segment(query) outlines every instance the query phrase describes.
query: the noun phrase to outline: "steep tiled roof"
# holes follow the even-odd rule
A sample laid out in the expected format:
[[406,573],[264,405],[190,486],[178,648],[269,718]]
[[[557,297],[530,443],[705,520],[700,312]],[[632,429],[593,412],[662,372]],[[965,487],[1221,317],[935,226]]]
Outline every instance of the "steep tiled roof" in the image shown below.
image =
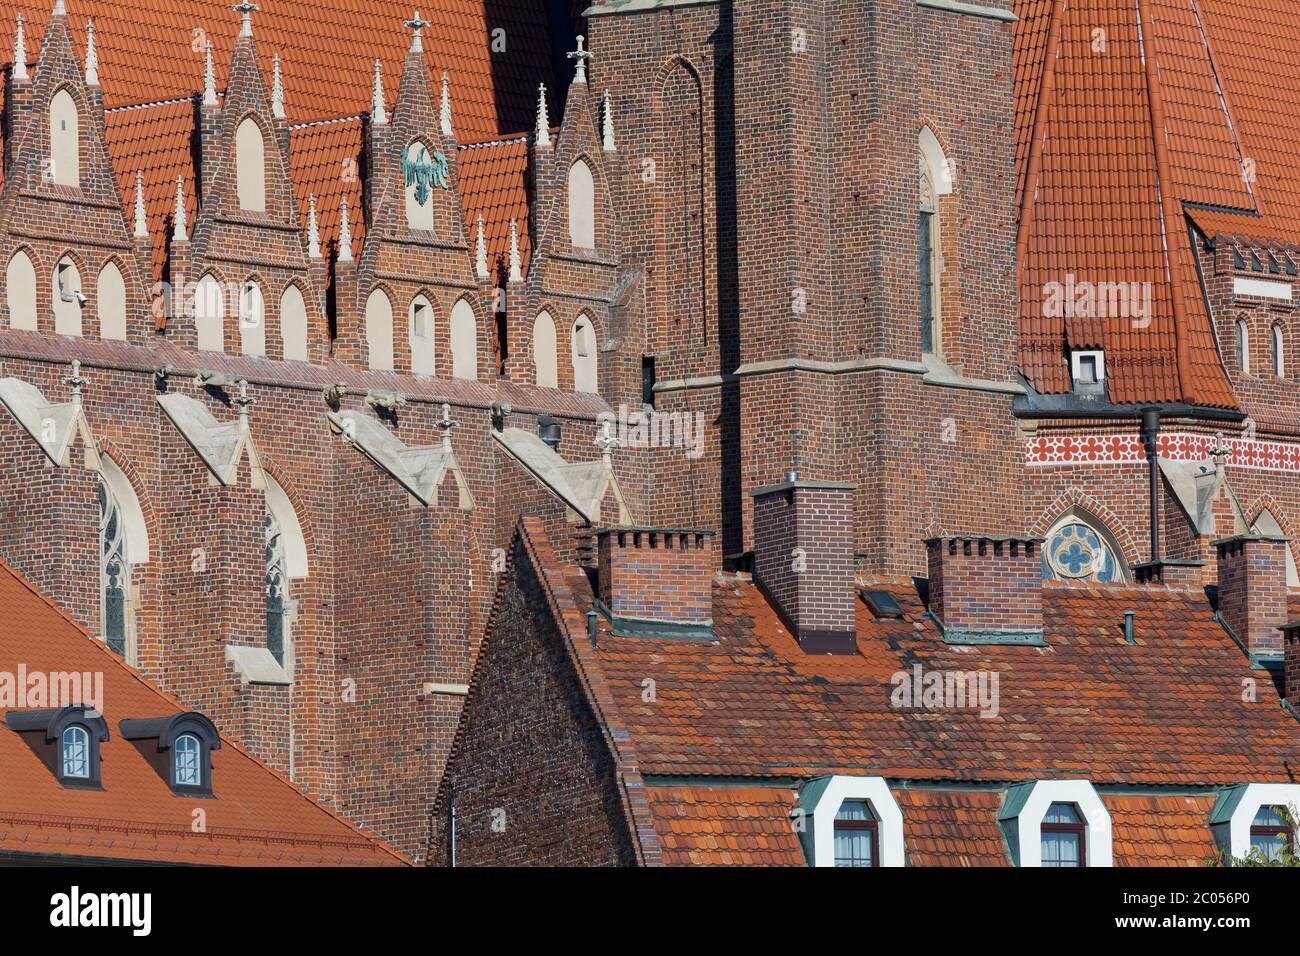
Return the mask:
[[1003,801],[1003,793],[996,791],[902,790],[895,793],[904,817],[904,838],[909,866],[958,866],[962,867],[1009,866],[1010,860],[997,817]]
[[[0,726],[0,853],[70,855],[84,858],[226,865],[395,865],[401,859],[311,800],[225,737],[212,755],[214,799],[199,801],[175,794],[132,743],[122,739],[117,725],[121,719],[169,716],[186,710],[179,702],[154,688],[0,561],[0,670],[14,676],[22,666],[29,673],[103,673],[103,713],[109,727],[109,740],[102,744],[102,790],[67,789],[16,732]],[[205,829],[196,832],[194,810],[203,809]]]
[[[1210,605],[1200,593],[1159,588],[1044,586],[1045,646],[948,646],[936,633],[914,588],[889,586],[907,614],[904,621],[876,621],[860,602],[858,655],[814,656],[803,653],[755,586],[744,578],[716,582],[714,592],[715,644],[600,636],[599,665],[639,751],[641,771],[647,774],[753,776],[867,773],[896,778],[1001,781],[1045,777],[1086,777],[1100,785],[1204,786],[1252,781],[1288,781],[1300,758],[1300,725],[1283,710],[1272,683],[1261,678],[1212,616]],[[997,672],[1000,698],[998,715],[984,718],[974,709],[919,710],[893,707],[891,677],[916,667],[935,671]],[[1126,645],[1121,630],[1125,610],[1136,610],[1136,646]],[[1241,689],[1246,678],[1259,683],[1259,703],[1243,703]],[[657,682],[654,703],[641,700],[646,677]]]
[[1115,865],[1174,866],[1202,866],[1219,854],[1207,824],[1214,801],[1214,796],[1151,796],[1125,795],[1120,797],[1108,796],[1104,800],[1111,815],[1114,859]]
[[660,835],[663,863],[670,866],[695,865],[799,866],[805,861],[789,815],[796,805],[795,793],[787,788],[745,787],[672,786],[646,788],[656,828]]
[[516,219],[522,271],[526,274],[531,248],[527,186],[528,139],[524,136],[464,146],[459,155],[460,187],[471,239],[476,238],[476,220],[480,214],[483,218],[490,273],[495,277],[499,267],[508,267],[510,221]]

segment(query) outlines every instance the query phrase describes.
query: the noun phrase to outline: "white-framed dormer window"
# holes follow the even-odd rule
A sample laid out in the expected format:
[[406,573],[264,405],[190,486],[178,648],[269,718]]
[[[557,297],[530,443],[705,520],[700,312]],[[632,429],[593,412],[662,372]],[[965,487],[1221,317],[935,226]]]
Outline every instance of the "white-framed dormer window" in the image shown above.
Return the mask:
[[1103,350],[1097,349],[1086,350],[1080,349],[1071,352],[1071,378],[1073,390],[1080,394],[1103,394],[1105,385],[1105,355]]
[[[1230,861],[1252,856],[1252,852],[1267,859],[1278,853],[1288,841],[1294,846],[1294,829],[1286,826],[1287,818],[1300,811],[1300,784],[1268,783],[1252,783],[1232,787],[1220,793],[1210,814],[1210,826],[1219,850]],[[1278,828],[1277,821],[1282,821],[1283,826]]]
[[88,779],[91,775],[90,761],[91,757],[89,732],[82,726],[74,724],[65,728],[62,735],[61,746],[61,756],[62,774],[63,778]]
[[795,828],[800,837],[809,865],[823,867],[843,866],[848,867],[871,866],[901,867],[905,865],[905,855],[902,812],[884,778],[836,775],[814,779],[803,785],[799,794],[799,804],[793,814]]
[[1007,791],[999,817],[1015,865],[1023,867],[1066,866],[1108,867],[1112,865],[1112,832],[1109,812],[1088,780],[1041,780],[1018,784]]
[[203,783],[201,762],[202,746],[196,735],[186,733],[177,737],[173,750],[173,787],[201,787]]

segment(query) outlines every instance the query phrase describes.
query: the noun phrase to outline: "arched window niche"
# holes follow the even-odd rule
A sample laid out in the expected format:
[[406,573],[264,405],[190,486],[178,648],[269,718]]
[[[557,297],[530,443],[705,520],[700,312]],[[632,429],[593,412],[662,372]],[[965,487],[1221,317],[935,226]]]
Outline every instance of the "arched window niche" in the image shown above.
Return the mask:
[[1097,518],[1077,508],[1071,508],[1055,522],[1045,536],[1043,551],[1043,579],[1095,583],[1126,582],[1130,580],[1130,571],[1124,559],[1122,550],[1114,537]]

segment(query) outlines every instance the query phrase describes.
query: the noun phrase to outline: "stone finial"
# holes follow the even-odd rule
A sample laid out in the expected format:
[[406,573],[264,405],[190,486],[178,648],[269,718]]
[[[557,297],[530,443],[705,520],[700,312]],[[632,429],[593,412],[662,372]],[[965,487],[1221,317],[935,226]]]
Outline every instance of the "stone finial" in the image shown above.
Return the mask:
[[241,2],[233,6],[232,10],[241,14],[241,24],[240,37],[251,37],[253,34],[251,17],[253,12],[260,11],[260,7],[249,0],[241,0]]
[[549,128],[549,120],[546,99],[546,89],[544,84],[540,84],[536,120],[535,140],[538,146],[549,148],[551,144]]
[[440,120],[441,132],[443,136],[449,137],[453,135],[451,101],[449,87],[449,81],[447,73],[443,71],[441,79]]
[[310,258],[321,258],[320,240],[317,216],[316,199],[314,194],[309,196],[308,231],[308,254]]
[[574,83],[586,84],[587,80],[586,69],[586,62],[593,58],[593,54],[584,48],[585,38],[582,34],[576,37],[577,50],[567,54],[568,58],[576,61],[576,67],[574,79]]
[[338,261],[343,262],[353,262],[352,240],[348,214],[348,200],[344,196],[341,201],[340,212],[340,223]]
[[71,375],[63,379],[63,383],[72,386],[72,394],[71,399],[74,406],[80,407],[82,403],[82,387],[89,381],[80,374],[81,363],[75,359],[71,362]]
[[98,60],[95,42],[94,19],[90,18],[87,24],[87,40],[85,70],[85,81],[88,86],[99,86],[98,67]]
[[510,225],[509,254],[509,271],[508,282],[513,283],[523,282],[520,251],[519,247],[516,220],[512,219]]
[[1215,446],[1208,451],[1208,456],[1215,462],[1215,471],[1221,474],[1223,472],[1227,458],[1231,457],[1231,452],[1225,443],[1223,434],[1220,430],[1215,437]]
[[452,449],[451,442],[451,430],[455,427],[459,427],[460,422],[451,419],[450,414],[450,405],[447,403],[442,403],[442,419],[435,423],[442,432],[442,450],[446,453],[451,453]]
[[248,394],[249,383],[246,379],[240,379],[237,383],[239,394],[231,399],[232,403],[238,406],[240,427],[246,435],[249,431],[249,409],[257,400]]
[[386,124],[388,120],[385,107],[381,62],[377,57],[374,63],[374,73],[372,93],[371,122],[377,125]]
[[56,0],[52,13],[53,16],[66,16],[66,10],[64,0]]
[[273,78],[271,99],[273,116],[278,119],[285,118],[284,92],[281,67],[281,59],[278,53],[273,56]]
[[146,213],[143,190],[143,172],[137,169],[135,187],[134,212],[134,230],[133,234],[135,238],[148,238],[148,233]]
[[618,440],[610,434],[610,420],[606,418],[601,420],[599,431],[593,443],[601,449],[602,459],[607,467],[612,466],[612,448],[618,444]]
[[477,218],[476,243],[476,251],[475,264],[477,277],[481,279],[488,279],[489,277],[483,219],[481,215]]
[[183,242],[188,240],[183,176],[177,176],[177,183],[174,213],[174,221],[173,240]]
[[609,92],[605,91],[603,99],[602,145],[605,152],[616,152],[612,109]]
[[413,19],[403,22],[405,26],[412,31],[412,44],[410,50],[412,52],[423,52],[422,39],[422,33],[423,29],[431,25],[429,21],[424,20],[421,16],[420,12],[416,9]]
[[204,74],[204,89],[203,106],[218,106],[212,48],[212,44],[208,41],[205,45]]
[[17,16],[17,21],[14,45],[12,79],[25,81],[29,79],[27,68],[27,56],[25,46],[25,31],[23,14],[19,12]]

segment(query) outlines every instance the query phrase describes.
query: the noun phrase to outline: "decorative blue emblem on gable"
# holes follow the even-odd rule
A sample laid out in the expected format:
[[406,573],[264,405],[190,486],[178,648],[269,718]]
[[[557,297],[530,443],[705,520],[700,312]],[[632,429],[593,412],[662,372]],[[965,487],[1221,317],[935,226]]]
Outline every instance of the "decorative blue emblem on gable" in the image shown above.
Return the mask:
[[440,151],[435,152],[431,159],[424,143],[412,143],[402,158],[402,166],[406,187],[415,186],[414,198],[420,206],[424,206],[428,201],[431,194],[431,187],[435,185],[443,189],[450,189],[447,157]]

